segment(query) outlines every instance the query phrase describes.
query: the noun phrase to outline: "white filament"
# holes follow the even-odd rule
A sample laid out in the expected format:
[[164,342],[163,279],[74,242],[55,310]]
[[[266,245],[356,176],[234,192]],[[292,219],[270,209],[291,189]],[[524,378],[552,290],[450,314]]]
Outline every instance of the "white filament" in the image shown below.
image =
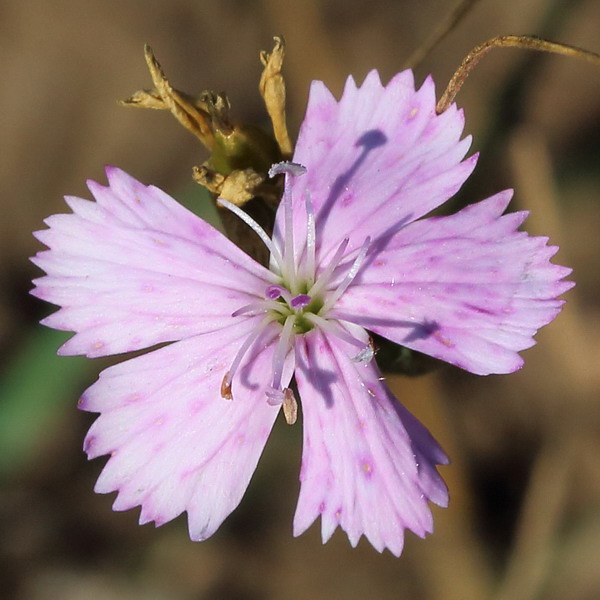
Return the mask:
[[321,274],[315,283],[308,292],[308,295],[314,297],[322,291],[329,282],[331,276],[336,267],[338,266],[342,259],[347,246],[349,242],[349,238],[344,238],[335,254]]
[[284,273],[284,262],[279,250],[268,235],[260,225],[245,212],[234,204],[223,198],[218,198],[217,203],[232,212],[248,225],[260,238],[270,252],[273,259],[278,266],[281,273]]
[[310,198],[310,194],[308,190],[306,190],[305,204],[307,219],[307,236],[306,275],[308,279],[308,285],[311,286],[315,283],[315,272],[316,250],[316,241],[315,220],[314,209]]
[[366,256],[370,242],[370,238],[368,236],[363,243],[358,253],[358,254],[351,267],[344,279],[333,293],[329,295],[322,308],[322,312],[325,313],[337,302],[355,278]]
[[286,318],[279,336],[278,343],[273,356],[273,380],[272,387],[276,390],[280,390],[285,358],[290,348],[293,335],[293,327],[296,319],[296,315],[290,315]]

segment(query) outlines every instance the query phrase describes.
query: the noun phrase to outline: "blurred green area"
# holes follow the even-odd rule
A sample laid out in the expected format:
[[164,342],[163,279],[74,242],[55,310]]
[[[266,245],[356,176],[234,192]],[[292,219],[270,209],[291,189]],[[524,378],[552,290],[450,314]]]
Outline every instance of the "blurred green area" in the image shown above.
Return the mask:
[[26,467],[28,463],[37,457],[49,432],[57,434],[68,407],[73,405],[84,376],[92,371],[90,363],[84,358],[61,358],[56,355],[56,349],[71,335],[40,327],[30,330],[23,344],[19,346],[9,362],[4,366],[0,380],[0,481]]
[[[119,108],[114,101],[149,84],[142,57],[143,42],[150,42],[175,86],[194,93],[208,87],[229,92],[234,116],[245,122],[266,124],[257,89],[260,68],[257,51],[271,47],[271,35],[282,33],[288,40],[286,68],[291,130],[298,131],[311,79],[323,79],[338,95],[349,72],[359,81],[373,67],[387,80],[448,12],[450,3],[440,0],[406,3],[358,0],[322,2],[182,0],[61,2],[60,10],[41,0],[9,0],[3,7],[0,46],[5,66],[5,93],[0,101],[5,146],[11,150],[0,166],[3,218],[0,223],[0,587],[6,597],[26,600],[100,598],[138,599],[379,598],[535,600],[590,600],[600,597],[600,487],[599,355],[600,301],[599,170],[600,76],[592,67],[560,58],[497,50],[471,75],[458,99],[482,156],[477,170],[454,204],[476,201],[505,187],[516,187],[515,207],[534,211],[526,227],[561,244],[558,262],[575,266],[576,286],[561,317],[538,336],[539,346],[525,353],[526,369],[512,376],[477,378],[447,368],[421,378],[392,378],[397,395],[438,437],[454,460],[443,472],[453,496],[449,510],[435,510],[436,534],[424,541],[409,536],[402,559],[379,555],[364,541],[354,551],[340,532],[323,547],[316,526],[298,540],[291,537],[301,440],[300,428],[277,427],[244,501],[215,537],[200,545],[188,541],[183,518],[158,530],[136,525],[137,511],[111,512],[112,497],[96,496],[91,488],[104,460],[86,463],[80,448],[90,417],[76,411],[77,398],[106,362],[56,356],[56,348],[69,336],[35,324],[50,308],[26,297],[30,279],[40,274],[25,258],[40,248],[30,235],[47,215],[64,210],[63,193],[88,196],[83,184],[87,176],[103,181],[102,164],[117,164],[144,181],[161,187],[217,226],[219,218],[207,195],[191,181],[191,167],[207,159],[194,140],[167,115]],[[508,33],[538,34],[598,51],[599,4],[593,1],[489,0],[475,4],[461,23],[416,70],[418,81],[432,71],[440,91],[464,55],[481,40]]]

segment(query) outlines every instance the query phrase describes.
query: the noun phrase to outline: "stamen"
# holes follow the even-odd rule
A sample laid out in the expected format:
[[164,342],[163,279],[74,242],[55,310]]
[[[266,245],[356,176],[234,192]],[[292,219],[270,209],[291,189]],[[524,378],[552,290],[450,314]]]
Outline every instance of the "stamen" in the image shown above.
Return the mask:
[[344,238],[335,254],[327,266],[323,271],[313,286],[309,289],[308,294],[313,297],[320,293],[327,284],[335,268],[337,267],[341,260],[349,242],[349,238]]
[[265,292],[265,295],[268,299],[275,300],[281,296],[284,289],[286,289],[281,286],[276,284],[268,286]]
[[277,298],[282,297],[289,305],[292,301],[292,297],[290,293],[286,288],[280,285],[274,284],[267,288],[265,293],[266,297],[272,300],[276,300]]
[[259,301],[252,302],[234,311],[231,316],[234,317],[252,313],[257,314],[271,310],[277,311],[283,314],[287,314],[289,312],[286,306],[279,302],[267,300],[257,300]]
[[288,284],[292,290],[297,290],[297,272],[295,254],[293,222],[293,212],[291,188],[290,182],[291,178],[304,174],[306,172],[306,168],[299,164],[287,162],[281,162],[272,166],[269,172],[269,176],[272,177],[280,173],[284,173],[287,179],[283,196],[285,230],[284,235],[284,243],[283,256],[285,268],[284,274]]
[[267,326],[277,318],[273,315],[269,315],[264,318],[256,329],[247,337],[237,353],[228,372],[225,375],[221,387],[221,397],[228,399],[232,399],[231,387],[233,378],[243,358],[251,346],[262,333]]
[[365,343],[353,336],[335,320],[329,320],[313,313],[305,313],[305,318],[327,333],[335,336],[342,340],[355,346],[361,349],[361,353],[366,349]]
[[223,198],[218,198],[217,203],[232,212],[248,225],[260,238],[270,252],[272,257],[279,267],[280,272],[283,272],[283,259],[279,250],[272,242],[269,236],[259,224],[240,208]]
[[309,191],[306,189],[305,202],[307,221],[307,238],[306,247],[307,251],[306,266],[306,276],[308,281],[308,285],[312,286],[314,284],[316,275],[315,271],[316,251],[316,242],[315,221],[314,208],[311,201]]
[[335,291],[328,296],[321,310],[324,315],[340,298],[355,278],[366,256],[370,242],[370,237],[367,237],[360,249],[356,258],[346,276]]
[[279,390],[281,387],[281,381],[285,359],[289,351],[291,339],[293,335],[293,327],[296,317],[295,315],[291,315],[286,318],[279,336],[279,339],[273,357],[273,381],[272,386],[275,390]]

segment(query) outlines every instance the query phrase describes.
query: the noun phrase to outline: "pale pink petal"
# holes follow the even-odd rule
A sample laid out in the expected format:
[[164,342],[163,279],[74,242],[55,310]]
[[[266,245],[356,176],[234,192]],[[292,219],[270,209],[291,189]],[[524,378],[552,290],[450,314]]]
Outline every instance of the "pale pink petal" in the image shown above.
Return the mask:
[[434,465],[447,463],[446,456],[423,426],[398,403],[384,383],[374,362],[366,364],[353,362],[350,357],[356,348],[316,330],[298,339],[296,351],[299,362],[295,375],[302,402],[304,437],[300,494],[294,522],[294,535],[302,534],[320,515],[323,541],[327,541],[338,525],[347,533],[353,547],[363,534],[378,551],[388,548],[394,555],[401,555],[405,528],[421,536],[432,531],[432,518],[428,501],[447,506],[447,490]]
[[221,330],[187,339],[122,363],[104,371],[97,382],[84,393],[80,405],[82,409],[102,413],[91,428],[84,445],[90,459],[105,454],[111,454],[95,488],[98,493],[119,492],[114,504],[114,510],[124,510],[141,505],[140,522],[164,523],[187,511],[191,539],[200,541],[210,536],[240,501],[252,475],[279,409],[268,404],[265,393],[270,383],[271,362],[278,326],[272,325],[256,341],[233,381],[233,400],[221,398],[221,383],[241,342],[258,326],[254,317]]
[[[349,78],[340,102],[336,102],[322,82],[313,82],[305,119],[301,129],[293,160],[307,168],[307,173],[293,180],[291,187],[295,209],[294,227],[299,253],[306,238],[305,196],[309,195],[315,209],[317,232],[317,259],[322,261],[335,250],[345,236],[350,238],[349,250],[361,246],[366,237],[377,238],[424,215],[453,196],[474,168],[475,157],[462,162],[470,144],[470,137],[460,141],[464,123],[463,114],[454,105],[441,115],[435,115],[436,98],[433,81],[428,77],[419,90],[415,91],[412,72],[405,71],[396,76],[384,88],[376,71],[372,71],[359,89]],[[283,231],[283,213],[279,210],[275,237],[280,243]]]
[[55,215],[45,220],[50,229],[37,232],[36,237],[51,249],[39,253],[31,260],[48,274],[36,280],[33,295],[63,307],[42,322],[48,326],[77,333],[59,350],[60,354],[82,354],[100,356],[144,348],[161,342],[177,340],[226,326],[233,312],[241,306],[262,297],[271,274],[233,244],[219,232],[156,188],[145,186],[119,170],[108,169],[109,187],[89,183],[97,202],[74,198],[66,198],[74,214]]
[[511,197],[511,192],[503,192],[448,217],[426,219],[409,225],[381,244],[375,243],[361,272],[330,314],[357,323],[398,343],[478,374],[515,372],[524,363],[518,352],[534,345],[533,334],[557,315],[563,302],[555,299],[574,284],[560,280],[570,273],[570,269],[549,263],[558,248],[547,245],[547,238],[533,237],[516,230],[527,214],[522,212],[501,216]]

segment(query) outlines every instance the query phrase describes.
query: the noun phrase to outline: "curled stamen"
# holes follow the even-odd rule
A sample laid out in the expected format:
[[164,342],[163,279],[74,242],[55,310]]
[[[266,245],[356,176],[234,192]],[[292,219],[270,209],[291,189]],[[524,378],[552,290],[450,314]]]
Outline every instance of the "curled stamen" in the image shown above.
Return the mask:
[[292,297],[290,293],[286,288],[282,286],[277,284],[273,284],[267,288],[265,293],[266,297],[272,300],[275,300],[281,297],[289,304],[292,302]]
[[360,249],[356,258],[346,276],[335,291],[330,295],[328,297],[321,310],[324,315],[340,298],[355,278],[366,256],[370,242],[370,237],[367,237]]
[[314,298],[329,282],[329,280],[333,272],[340,262],[343,256],[350,239],[346,237],[341,243],[332,259],[320,275],[315,283],[307,293]]

